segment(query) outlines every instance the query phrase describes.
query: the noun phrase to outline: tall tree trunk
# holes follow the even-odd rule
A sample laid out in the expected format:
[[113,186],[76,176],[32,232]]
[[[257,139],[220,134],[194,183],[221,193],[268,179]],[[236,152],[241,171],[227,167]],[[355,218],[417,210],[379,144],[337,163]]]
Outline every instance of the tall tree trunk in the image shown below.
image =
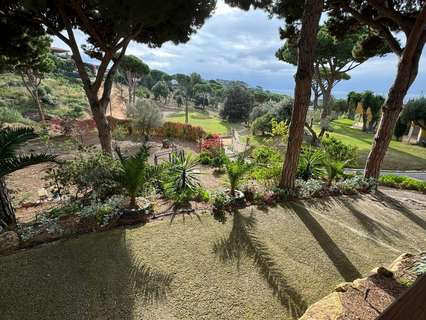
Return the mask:
[[41,104],[40,98],[38,94],[38,88],[36,88],[34,94],[34,99],[37,105],[38,110],[39,114],[42,124],[46,124],[45,115],[43,108]]
[[16,225],[16,219],[15,212],[12,206],[11,200],[8,192],[4,177],[1,177],[0,180],[0,226],[5,229],[12,228]]
[[365,132],[367,131],[368,113],[368,110],[363,109],[362,114],[362,131]]
[[425,42],[426,37],[423,30],[426,24],[425,20],[420,25],[422,35],[415,44],[410,43],[413,33],[420,30],[413,29],[409,37],[403,54],[399,62],[397,74],[394,82],[389,92],[388,97],[384,104],[382,117],[380,121],[378,129],[375,136],[372,148],[367,160],[365,170],[365,177],[378,179],[380,174],[380,169],[382,164],[392,137],[394,132],[394,129],[402,109],[404,99],[411,85],[414,81],[418,73],[419,62]]
[[96,99],[96,101],[91,102],[91,109],[96,125],[98,131],[98,135],[102,149],[106,153],[112,155],[112,138],[111,129],[108,121],[106,115],[106,109],[110,100],[106,101]]
[[186,99],[185,108],[185,124],[188,124],[189,123],[188,108],[188,102]]
[[320,120],[320,124],[321,130],[318,136],[321,139],[325,133],[328,129],[329,125],[329,121],[328,118],[331,112],[330,113],[331,105],[331,87],[330,85],[324,89],[322,93],[323,99],[323,103],[321,115]]
[[280,183],[280,187],[286,189],[293,189],[297,170],[301,147],[303,140],[304,126],[310,101],[312,79],[314,71],[314,65],[315,51],[317,40],[317,34],[319,27],[319,22],[323,8],[323,0],[305,0],[302,22],[301,36],[298,45],[298,64],[296,76],[296,80],[294,106],[289,131],[288,145]]

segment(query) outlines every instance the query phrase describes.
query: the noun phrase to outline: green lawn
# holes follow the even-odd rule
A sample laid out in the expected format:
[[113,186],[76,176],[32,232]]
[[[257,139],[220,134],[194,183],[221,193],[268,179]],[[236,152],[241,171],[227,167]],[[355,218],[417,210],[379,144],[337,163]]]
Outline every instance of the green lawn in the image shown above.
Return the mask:
[[[382,169],[403,170],[426,170],[426,148],[414,145],[409,145],[405,143],[394,140],[392,140],[383,165]],[[332,125],[334,130],[330,135],[335,137],[344,142],[358,147],[360,156],[358,166],[363,167],[364,165],[371,147],[374,136],[374,134],[362,132],[361,130],[351,128],[353,121],[348,119],[334,120]]]
[[376,266],[390,262],[403,252],[418,252],[426,249],[425,228],[426,212],[392,204],[388,198],[375,199],[370,195],[357,198],[344,197],[310,202],[287,203],[265,211],[249,208],[236,212],[225,225],[214,221],[209,215],[178,217],[172,223],[165,221],[152,223],[142,227],[115,230],[82,236],[76,239],[61,241],[0,258],[0,307],[2,320],[97,319],[280,319],[292,319],[301,314],[307,306],[331,292],[338,283],[360,277]]
[[[225,135],[229,133],[232,127],[232,125],[225,121],[224,121],[215,115],[210,115],[205,113],[195,112],[189,112],[189,124],[202,127],[205,131],[212,134],[216,133],[217,134]],[[185,113],[180,111],[179,113],[173,114],[167,117],[166,121],[176,122],[183,123],[185,122]]]

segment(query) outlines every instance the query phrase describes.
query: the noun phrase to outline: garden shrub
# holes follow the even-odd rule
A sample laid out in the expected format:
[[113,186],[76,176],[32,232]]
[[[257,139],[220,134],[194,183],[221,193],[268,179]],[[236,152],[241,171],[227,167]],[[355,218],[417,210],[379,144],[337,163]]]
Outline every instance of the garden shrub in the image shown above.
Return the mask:
[[202,128],[197,126],[193,126],[189,124],[185,124],[172,122],[165,122],[161,128],[156,129],[156,133],[161,136],[169,138],[178,138],[190,141],[196,142],[200,140],[204,135],[205,137],[205,132]]
[[121,191],[119,185],[115,182],[113,178],[118,175],[120,169],[118,161],[100,151],[94,150],[87,150],[86,152],[82,152],[76,159],[65,162],[54,168],[49,171],[46,179],[50,185],[58,195],[74,198],[92,198],[102,201],[115,194]]
[[379,182],[381,185],[398,188],[402,189],[415,190],[425,193],[426,193],[426,182],[406,176],[388,175],[384,175],[379,178]]
[[346,144],[339,140],[333,137],[323,138],[322,142],[322,147],[326,155],[331,159],[335,161],[339,161],[346,162],[348,166],[353,166],[356,164],[358,157],[358,152],[357,147]]
[[203,165],[210,165],[212,161],[212,155],[207,151],[202,151],[199,156],[199,162]]
[[324,182],[319,180],[314,179],[310,179],[306,181],[298,179],[295,184],[297,189],[298,197],[301,198],[308,198],[317,197],[323,195],[326,186]]
[[252,156],[255,166],[253,166],[251,171],[249,174],[249,178],[256,180],[267,185],[277,185],[281,174],[282,166],[282,158],[281,153],[274,148],[267,146],[261,146],[254,149],[251,156]]
[[128,135],[129,135],[129,131],[127,127],[123,125],[117,125],[112,131],[112,136],[114,139],[115,140],[121,141],[125,140]]
[[353,177],[336,183],[336,188],[338,188],[342,193],[347,194],[355,194],[358,192],[368,192],[373,190],[377,188],[377,183],[375,179],[373,178],[366,179],[362,176],[358,175]]

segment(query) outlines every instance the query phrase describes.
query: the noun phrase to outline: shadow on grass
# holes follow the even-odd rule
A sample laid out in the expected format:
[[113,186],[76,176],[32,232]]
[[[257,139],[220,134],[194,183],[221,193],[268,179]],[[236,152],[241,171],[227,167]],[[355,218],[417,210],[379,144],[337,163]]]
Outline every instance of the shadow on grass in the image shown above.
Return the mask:
[[426,221],[408,208],[402,203],[396,199],[389,196],[380,191],[376,191],[375,195],[382,203],[393,209],[398,211],[399,212],[414,223],[423,229],[426,230]]
[[344,253],[337,245],[320,224],[303,205],[301,202],[292,202],[285,207],[292,209],[299,218],[304,224],[329,258],[342,277],[347,281],[352,281],[357,278],[361,278],[361,274]]
[[228,237],[214,243],[213,248],[214,253],[224,262],[236,262],[239,268],[241,258],[245,256],[251,257],[254,261],[255,265],[272,290],[274,295],[278,298],[280,302],[288,311],[290,316],[295,319],[301,316],[307,308],[307,304],[302,297],[296,290],[288,284],[284,276],[276,265],[266,245],[255,235],[256,224],[256,220],[253,215],[245,216],[236,209],[233,213],[233,223],[231,231]]
[[159,302],[166,299],[173,279],[173,275],[154,270],[132,255],[127,245],[124,230],[113,230],[115,231],[83,236],[77,239],[56,243],[10,256],[1,258],[1,267],[0,288],[1,292],[0,307],[3,319],[117,319],[131,320],[140,318],[133,315],[136,301],[142,306]]
[[371,234],[374,238],[387,241],[389,243],[395,243],[395,239],[396,240],[401,238],[401,234],[397,231],[373,219],[355,207],[354,208],[353,204],[347,199],[342,198],[337,200],[342,205],[349,209],[350,213],[355,217],[357,221],[370,236]]

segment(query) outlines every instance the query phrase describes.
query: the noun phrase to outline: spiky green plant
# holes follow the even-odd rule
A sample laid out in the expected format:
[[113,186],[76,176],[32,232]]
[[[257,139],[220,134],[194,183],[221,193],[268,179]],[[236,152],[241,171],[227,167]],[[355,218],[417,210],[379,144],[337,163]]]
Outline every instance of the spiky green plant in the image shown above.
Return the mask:
[[319,149],[316,149],[312,147],[303,148],[300,156],[297,173],[297,177],[306,181],[312,178],[316,178],[322,176],[323,172],[323,168],[324,156],[323,152]]
[[25,143],[37,137],[37,135],[32,128],[4,128],[0,130],[0,226],[5,229],[13,228],[16,224],[16,218],[14,209],[12,206],[9,194],[6,185],[5,176],[16,171],[29,166],[51,161],[55,161],[56,156],[44,154],[18,154],[18,150]]
[[235,196],[235,191],[238,187],[241,182],[241,181],[245,174],[247,174],[251,168],[251,165],[245,162],[244,158],[240,157],[236,160],[232,160],[234,161],[228,159],[225,163],[225,165],[227,173],[230,186],[230,194],[231,196]]
[[182,153],[177,154],[173,154],[171,159],[169,172],[170,176],[170,182],[169,186],[173,189],[174,192],[181,192],[189,189],[194,190],[200,186],[198,175],[201,173],[196,170],[196,166],[198,165],[198,160],[192,157],[190,154],[186,156]]
[[129,208],[133,209],[137,208],[136,199],[139,193],[148,187],[159,174],[157,168],[148,164],[149,151],[149,147],[143,146],[135,155],[129,156],[123,155],[119,148],[116,148],[116,152],[120,163],[120,173],[114,178],[124,190],[125,189],[130,199]]

